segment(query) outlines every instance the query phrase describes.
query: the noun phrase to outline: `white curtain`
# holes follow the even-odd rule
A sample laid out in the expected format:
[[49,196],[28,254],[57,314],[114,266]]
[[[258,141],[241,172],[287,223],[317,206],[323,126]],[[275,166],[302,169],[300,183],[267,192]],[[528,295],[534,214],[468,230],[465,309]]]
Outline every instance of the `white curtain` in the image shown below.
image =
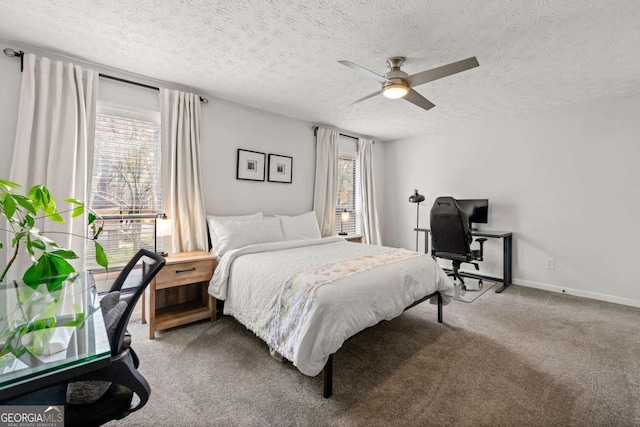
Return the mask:
[[373,141],[360,138],[358,141],[358,159],[360,167],[360,173],[361,217],[362,232],[365,243],[371,244],[380,245],[381,241],[375,197],[375,192],[373,160]]
[[338,152],[338,142],[339,132],[335,130],[318,127],[317,132],[316,163],[313,208],[317,218],[321,233],[323,237],[334,235],[335,208],[337,200],[337,174]]
[[164,242],[169,252],[177,252],[208,249],[206,220],[199,160],[200,156],[200,132],[201,110],[199,95],[174,90],[160,89],[161,134],[162,154],[162,186],[164,211],[172,222],[172,233]]
[[[9,179],[23,186],[25,193],[31,186],[42,184],[49,188],[61,211],[70,207],[63,200],[72,197],[88,203],[93,162],[93,146],[95,129],[96,104],[98,85],[98,73],[73,64],[54,61],[44,57],[38,58],[32,54],[25,54],[14,150]],[[63,247],[74,250],[81,258],[74,262],[75,269],[84,269],[86,240],[68,234],[87,235],[86,217],[82,216],[73,219],[68,215],[64,215],[65,225],[42,220],[37,226],[45,232],[66,232],[49,236]],[[25,257],[12,266],[11,277],[21,277],[30,261]],[[7,256],[11,255],[7,249]]]

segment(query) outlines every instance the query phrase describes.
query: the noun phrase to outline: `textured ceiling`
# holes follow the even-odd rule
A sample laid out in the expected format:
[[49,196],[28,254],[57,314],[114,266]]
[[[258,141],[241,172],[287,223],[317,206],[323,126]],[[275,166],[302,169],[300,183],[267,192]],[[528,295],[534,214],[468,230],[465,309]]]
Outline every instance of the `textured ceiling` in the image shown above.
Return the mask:
[[[267,1],[235,0],[218,1],[120,0],[96,1],[77,0],[2,0],[0,7],[0,39],[22,42],[93,62],[193,88],[210,95],[297,118],[330,125],[385,140],[440,131],[494,117],[525,114],[560,106],[640,93],[640,3],[636,0],[404,0],[271,0]],[[344,109],[339,108],[380,88],[378,84],[337,63],[345,58],[381,74],[386,72],[385,59],[399,54],[408,58],[403,70],[410,74],[476,55],[481,67],[418,87],[419,92],[437,105],[428,113],[403,100],[389,100],[379,96]]]

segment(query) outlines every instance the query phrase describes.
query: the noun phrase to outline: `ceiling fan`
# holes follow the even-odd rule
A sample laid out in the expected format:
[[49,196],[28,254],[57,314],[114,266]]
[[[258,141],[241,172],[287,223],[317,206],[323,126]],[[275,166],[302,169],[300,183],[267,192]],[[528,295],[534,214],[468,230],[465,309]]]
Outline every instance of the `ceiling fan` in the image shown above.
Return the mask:
[[426,110],[432,109],[435,105],[417,92],[413,88],[420,85],[479,66],[476,57],[472,57],[445,65],[427,70],[411,75],[401,70],[401,66],[405,63],[406,57],[395,56],[387,59],[386,64],[390,71],[383,76],[379,75],[352,62],[345,60],[337,61],[340,63],[368,77],[376,80],[382,84],[382,89],[374,93],[355,101],[347,106],[347,107],[381,94],[388,98],[394,99],[402,98]]

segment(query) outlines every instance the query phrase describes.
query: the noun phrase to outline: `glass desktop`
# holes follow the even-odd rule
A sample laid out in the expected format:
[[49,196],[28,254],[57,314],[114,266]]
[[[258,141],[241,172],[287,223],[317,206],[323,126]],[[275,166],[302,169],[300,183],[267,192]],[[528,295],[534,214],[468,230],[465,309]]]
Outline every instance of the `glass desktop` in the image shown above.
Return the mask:
[[[58,286],[45,285],[30,286],[21,281],[15,281],[0,283],[0,400],[15,394],[10,392],[12,388],[29,382],[34,382],[57,375],[64,375],[66,371],[80,371],[90,364],[108,365],[111,351],[93,278],[89,272],[81,272],[70,275]],[[38,388],[31,384],[32,388]]]

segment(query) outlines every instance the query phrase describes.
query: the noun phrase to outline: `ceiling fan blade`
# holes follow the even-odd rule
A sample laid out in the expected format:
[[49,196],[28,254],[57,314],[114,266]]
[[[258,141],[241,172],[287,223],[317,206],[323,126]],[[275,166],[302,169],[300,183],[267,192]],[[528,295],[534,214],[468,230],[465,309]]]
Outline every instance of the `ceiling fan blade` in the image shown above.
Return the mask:
[[479,64],[475,56],[455,62],[428,70],[414,74],[404,79],[413,87],[461,72],[479,66]]
[[381,83],[386,83],[387,79],[384,77],[373,72],[358,65],[347,60],[340,60],[338,62],[368,77],[376,80]]
[[413,89],[409,89],[408,94],[402,99],[404,99],[423,109],[428,110],[436,106],[434,104],[425,98]]
[[341,109],[349,107],[355,104],[373,97],[378,95],[382,93],[382,91],[381,90],[366,96],[340,108]]

